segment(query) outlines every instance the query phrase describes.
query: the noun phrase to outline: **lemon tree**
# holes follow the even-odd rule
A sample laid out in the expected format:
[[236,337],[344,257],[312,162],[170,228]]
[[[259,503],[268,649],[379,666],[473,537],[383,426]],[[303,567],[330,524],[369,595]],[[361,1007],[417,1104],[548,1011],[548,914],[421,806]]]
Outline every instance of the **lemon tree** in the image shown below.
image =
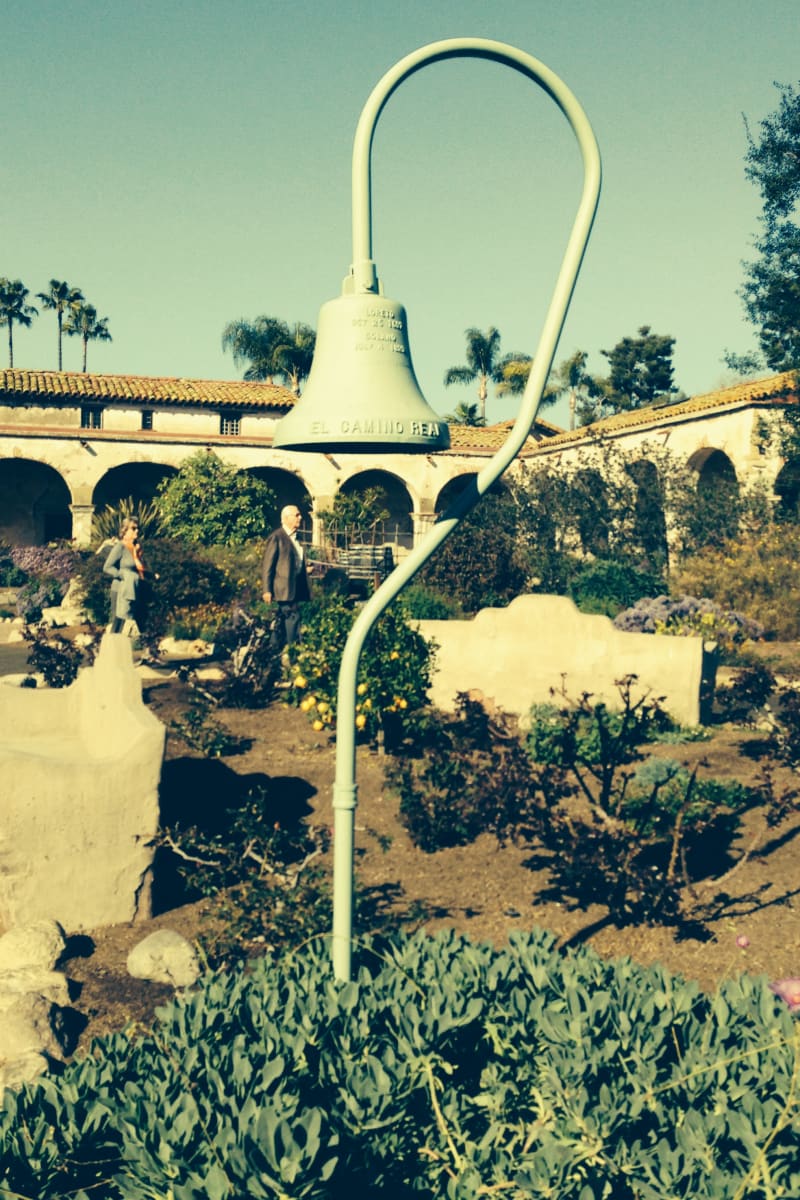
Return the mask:
[[[368,635],[359,664],[356,705],[356,726],[366,739],[375,740],[380,732],[403,725],[408,717],[426,703],[433,665],[433,648],[411,624],[401,603],[395,603],[384,613]],[[340,597],[332,596],[322,604],[310,607],[302,631],[302,641],[290,647],[289,699],[305,713],[319,732],[335,725],[338,676],[345,642],[358,611]]]

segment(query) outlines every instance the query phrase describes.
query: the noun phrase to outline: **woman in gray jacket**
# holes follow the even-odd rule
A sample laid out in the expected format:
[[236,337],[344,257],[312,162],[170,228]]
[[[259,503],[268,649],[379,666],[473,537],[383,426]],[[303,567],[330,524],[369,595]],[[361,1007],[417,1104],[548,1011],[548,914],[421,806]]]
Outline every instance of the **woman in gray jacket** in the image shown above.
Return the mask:
[[111,633],[119,633],[127,620],[137,618],[137,601],[141,583],[145,576],[145,568],[139,541],[139,525],[135,518],[127,518],[121,527],[119,539],[107,555],[103,568],[104,573],[111,576]]

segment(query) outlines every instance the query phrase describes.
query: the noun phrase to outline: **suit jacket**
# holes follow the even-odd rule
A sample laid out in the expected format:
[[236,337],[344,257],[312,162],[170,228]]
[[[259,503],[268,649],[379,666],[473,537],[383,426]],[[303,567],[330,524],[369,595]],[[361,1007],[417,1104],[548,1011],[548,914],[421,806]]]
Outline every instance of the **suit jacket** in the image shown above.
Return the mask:
[[271,534],[267,540],[262,562],[262,592],[270,592],[276,601],[292,603],[307,600],[310,595],[305,559],[300,560],[292,540],[281,526]]

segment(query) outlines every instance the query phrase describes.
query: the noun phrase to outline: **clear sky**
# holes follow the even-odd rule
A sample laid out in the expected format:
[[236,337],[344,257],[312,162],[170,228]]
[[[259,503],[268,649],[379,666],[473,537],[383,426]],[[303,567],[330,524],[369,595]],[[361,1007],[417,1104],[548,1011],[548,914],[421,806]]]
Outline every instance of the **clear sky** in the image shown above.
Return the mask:
[[[114,342],[89,345],[89,371],[218,379],[241,375],[221,348],[221,329],[232,319],[266,314],[316,325],[320,304],[338,295],[351,261],[350,182],[352,139],[360,111],[374,85],[397,60],[429,42],[452,37],[486,37],[509,43],[537,57],[560,76],[585,108],[600,144],[605,180],[597,221],[555,361],[581,348],[598,374],[608,365],[600,353],[644,324],[675,338],[676,385],[693,395],[732,381],[721,362],[725,348],[741,353],[756,348],[737,293],[758,225],[758,193],[744,177],[745,113],[754,126],[779,104],[773,82],[798,83],[799,0],[492,0],[92,0],[28,0],[4,7],[0,53],[3,125],[0,140],[0,273],[42,292],[52,276],[79,287],[108,321]],[[385,293],[407,306],[413,359],[424,393],[440,413],[474,397],[467,388],[442,386],[444,369],[464,362],[466,327],[499,328],[503,350],[533,353],[578,196],[581,174],[574,136],[554,105],[534,84],[499,64],[467,59],[429,66],[401,85],[380,119],[373,153],[375,257]],[[56,368],[56,315],[45,310],[29,330],[15,330],[15,366]],[[80,339],[67,339],[64,369],[81,367]],[[491,401],[489,420],[511,415],[508,402]]]

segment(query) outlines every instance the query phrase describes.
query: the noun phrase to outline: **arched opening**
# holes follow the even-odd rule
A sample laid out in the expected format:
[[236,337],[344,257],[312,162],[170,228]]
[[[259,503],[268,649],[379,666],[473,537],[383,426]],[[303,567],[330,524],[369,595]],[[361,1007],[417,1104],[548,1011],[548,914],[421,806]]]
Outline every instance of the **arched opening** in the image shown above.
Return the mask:
[[438,517],[445,512],[456,499],[462,494],[465,489],[478,475],[474,472],[469,472],[455,477],[444,484],[435,502],[435,511]]
[[[308,528],[313,504],[312,498],[302,479],[298,475],[280,468],[255,467],[246,469],[247,473],[265,483],[275,495],[276,503],[272,525],[273,529],[278,526],[281,510],[288,505],[295,505],[305,516],[304,527]],[[271,531],[266,530],[265,534]]]
[[41,545],[56,540],[72,538],[71,494],[61,475],[51,466],[31,460],[14,458],[3,460],[0,470],[0,536],[13,545]]
[[380,492],[380,506],[387,515],[376,527],[373,533],[373,544],[393,545],[398,548],[409,549],[413,544],[412,502],[406,487],[400,479],[390,473],[375,469],[362,472],[345,481],[339,490],[342,496],[362,496],[368,491]]
[[731,460],[722,450],[705,448],[689,458],[689,466],[697,472],[697,487],[695,504],[688,522],[689,537],[696,548],[720,545],[736,535],[739,526],[740,508],[740,494],[739,483]]
[[777,497],[776,514],[778,520],[789,523],[800,523],[800,460],[790,459],[780,471],[774,485],[774,489]]
[[592,468],[583,468],[576,471],[571,479],[577,533],[583,553],[604,559],[610,556],[610,540],[612,519],[605,481],[599,471]]
[[93,502],[97,511],[110,507],[116,508],[122,500],[131,499],[138,504],[146,504],[152,501],[162,480],[174,476],[177,472],[176,468],[169,465],[145,462],[133,462],[111,468],[96,484],[93,494]]
[[660,477],[654,464],[645,458],[627,464],[627,472],[635,486],[633,525],[634,553],[641,559],[641,567],[661,572],[667,562],[668,550],[667,528],[664,509],[664,493]]

